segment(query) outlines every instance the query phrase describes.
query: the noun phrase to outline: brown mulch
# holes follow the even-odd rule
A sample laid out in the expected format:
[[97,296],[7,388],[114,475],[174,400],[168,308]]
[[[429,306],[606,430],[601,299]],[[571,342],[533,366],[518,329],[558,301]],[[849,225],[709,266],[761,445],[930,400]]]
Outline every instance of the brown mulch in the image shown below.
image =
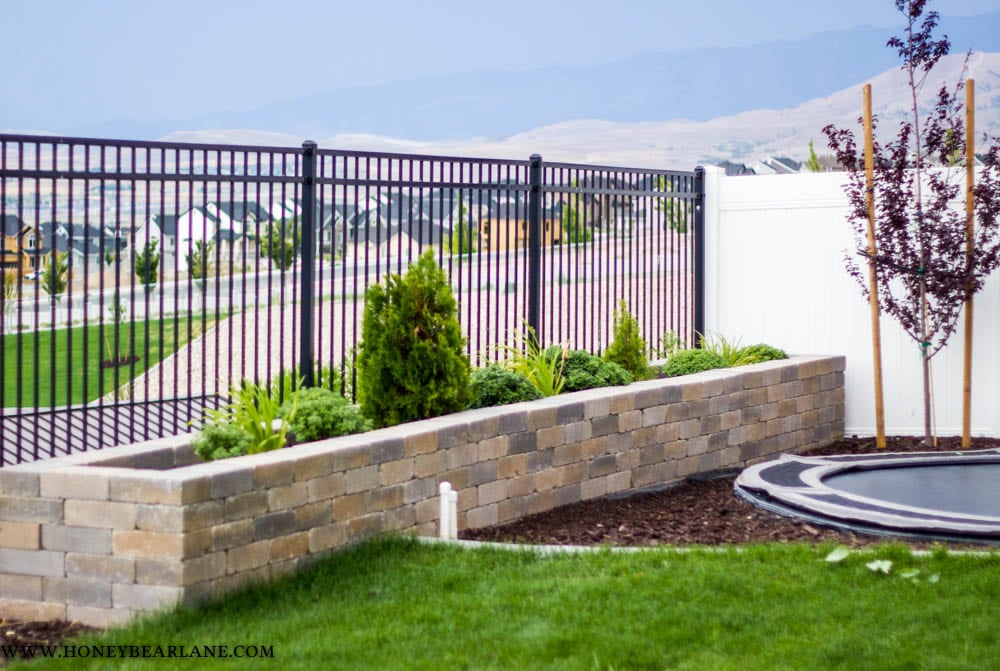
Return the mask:
[[[690,478],[676,485],[656,491],[597,499],[567,506],[504,525],[461,532],[462,539],[515,543],[570,545],[648,546],[653,545],[732,545],[766,542],[830,542],[857,547],[885,542],[884,538],[851,534],[776,515],[756,508],[733,494],[733,475],[710,479]],[[65,639],[96,630],[76,623],[52,622],[8,623],[0,618],[0,646],[43,645],[61,644]],[[874,439],[854,436],[805,454],[858,454],[876,451]],[[960,449],[959,438],[942,438],[936,448],[927,448],[917,437],[891,437],[888,446],[889,451],[905,452],[935,449],[950,451]],[[1000,448],[1000,439],[976,438],[972,449]],[[0,654],[0,667],[8,661]]]
[[[464,531],[459,535],[463,539],[495,542],[564,545],[650,546],[655,545],[731,545],[766,542],[832,542],[856,547],[884,543],[886,538],[848,533],[764,511],[737,497],[733,492],[734,474],[713,479],[691,478],[664,489],[629,495],[596,499],[570,505],[499,526]],[[853,435],[829,446],[804,453],[809,455],[858,454],[877,451],[874,438],[859,438]],[[941,438],[936,448],[927,448],[919,437],[890,437],[886,450],[900,452],[939,450],[948,451],[960,449],[960,438]],[[973,441],[972,449],[1000,448],[1000,439],[978,438]],[[927,543],[910,543],[923,548]]]

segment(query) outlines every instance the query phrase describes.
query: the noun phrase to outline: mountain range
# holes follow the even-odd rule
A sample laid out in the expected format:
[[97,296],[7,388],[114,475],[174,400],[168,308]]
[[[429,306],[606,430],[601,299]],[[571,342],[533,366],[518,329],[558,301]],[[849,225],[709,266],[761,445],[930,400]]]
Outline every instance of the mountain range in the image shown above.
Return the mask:
[[[310,138],[331,147],[525,158],[535,152],[554,160],[687,167],[696,163],[752,159],[762,154],[784,153],[803,159],[811,139],[822,154],[821,128],[828,123],[851,124],[860,114],[860,83],[873,82],[876,109],[886,121],[897,116],[908,97],[899,76],[897,54],[884,45],[895,30],[870,27],[820,33],[808,39],[744,47],[706,49],[642,54],[615,63],[589,67],[550,67],[521,72],[486,71],[336,90],[248,110],[153,122],[116,121],[77,129],[80,135],[149,139],[163,136],[184,141],[255,142],[286,145]],[[1000,112],[1000,58],[990,51],[1000,53],[1000,11],[974,17],[945,17],[941,21],[956,51],[977,50],[970,74],[977,78],[979,130],[995,130]],[[939,68],[939,75],[952,82],[961,74],[962,55],[952,55]]]

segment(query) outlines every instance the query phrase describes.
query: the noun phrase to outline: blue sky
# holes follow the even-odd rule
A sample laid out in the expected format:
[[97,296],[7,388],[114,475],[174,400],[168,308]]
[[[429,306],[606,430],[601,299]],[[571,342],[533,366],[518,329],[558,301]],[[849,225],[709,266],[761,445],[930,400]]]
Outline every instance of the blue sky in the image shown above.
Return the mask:
[[[802,38],[818,32],[866,25],[893,26],[900,22],[892,0],[700,0],[634,0],[619,4],[604,0],[505,0],[499,3],[476,0],[101,0],[0,0],[0,92],[0,128],[59,130],[116,119],[182,119],[202,113],[241,109],[347,86],[440,75],[485,68],[519,70],[557,64],[591,65],[619,60],[638,53],[715,46],[736,46]],[[940,0],[930,4],[943,15],[971,15],[1000,9],[1000,0]]]

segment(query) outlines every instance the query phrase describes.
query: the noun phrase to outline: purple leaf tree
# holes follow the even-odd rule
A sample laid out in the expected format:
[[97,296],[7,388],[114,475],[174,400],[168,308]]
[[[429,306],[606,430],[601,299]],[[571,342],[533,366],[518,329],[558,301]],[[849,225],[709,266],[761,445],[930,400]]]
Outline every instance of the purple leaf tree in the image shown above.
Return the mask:
[[900,123],[896,137],[886,143],[874,142],[875,257],[867,253],[866,230],[868,220],[864,164],[851,130],[828,126],[822,130],[841,164],[850,172],[845,190],[850,204],[849,218],[858,250],[845,258],[848,273],[858,281],[866,300],[871,292],[862,269],[873,263],[876,270],[876,291],[880,308],[896,320],[921,349],[922,360],[925,442],[932,442],[931,415],[930,359],[945,346],[956,327],[963,303],[981,288],[989,274],[1000,264],[1000,231],[996,217],[1000,214],[1000,141],[982,138],[989,145],[974,193],[977,226],[973,254],[966,253],[966,217],[956,201],[964,185],[963,171],[950,169],[961,163],[965,154],[964,103],[959,99],[964,85],[961,80],[950,88],[943,84],[924,117],[917,101],[932,70],[951,47],[947,35],[938,40],[933,37],[939,18],[937,11],[924,12],[928,0],[895,0],[896,8],[906,16],[905,35],[891,38],[887,44],[898,51],[909,83],[910,115]]

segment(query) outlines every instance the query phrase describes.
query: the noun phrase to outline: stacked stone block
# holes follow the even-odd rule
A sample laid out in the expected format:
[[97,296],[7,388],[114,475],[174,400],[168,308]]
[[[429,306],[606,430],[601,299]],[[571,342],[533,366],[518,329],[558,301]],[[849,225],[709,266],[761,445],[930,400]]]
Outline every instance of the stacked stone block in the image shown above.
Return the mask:
[[477,410],[248,457],[199,464],[187,436],[0,469],[0,615],[8,619],[66,619],[104,626],[178,603],[195,603],[257,581],[279,576],[345,545],[388,531],[437,532],[438,484],[447,480],[459,493],[459,528],[489,526],[579,501],[677,480],[698,472],[756,462],[773,454],[827,444],[843,434],[844,398],[843,357],[797,357],[790,360],[589,391],[504,407]]

